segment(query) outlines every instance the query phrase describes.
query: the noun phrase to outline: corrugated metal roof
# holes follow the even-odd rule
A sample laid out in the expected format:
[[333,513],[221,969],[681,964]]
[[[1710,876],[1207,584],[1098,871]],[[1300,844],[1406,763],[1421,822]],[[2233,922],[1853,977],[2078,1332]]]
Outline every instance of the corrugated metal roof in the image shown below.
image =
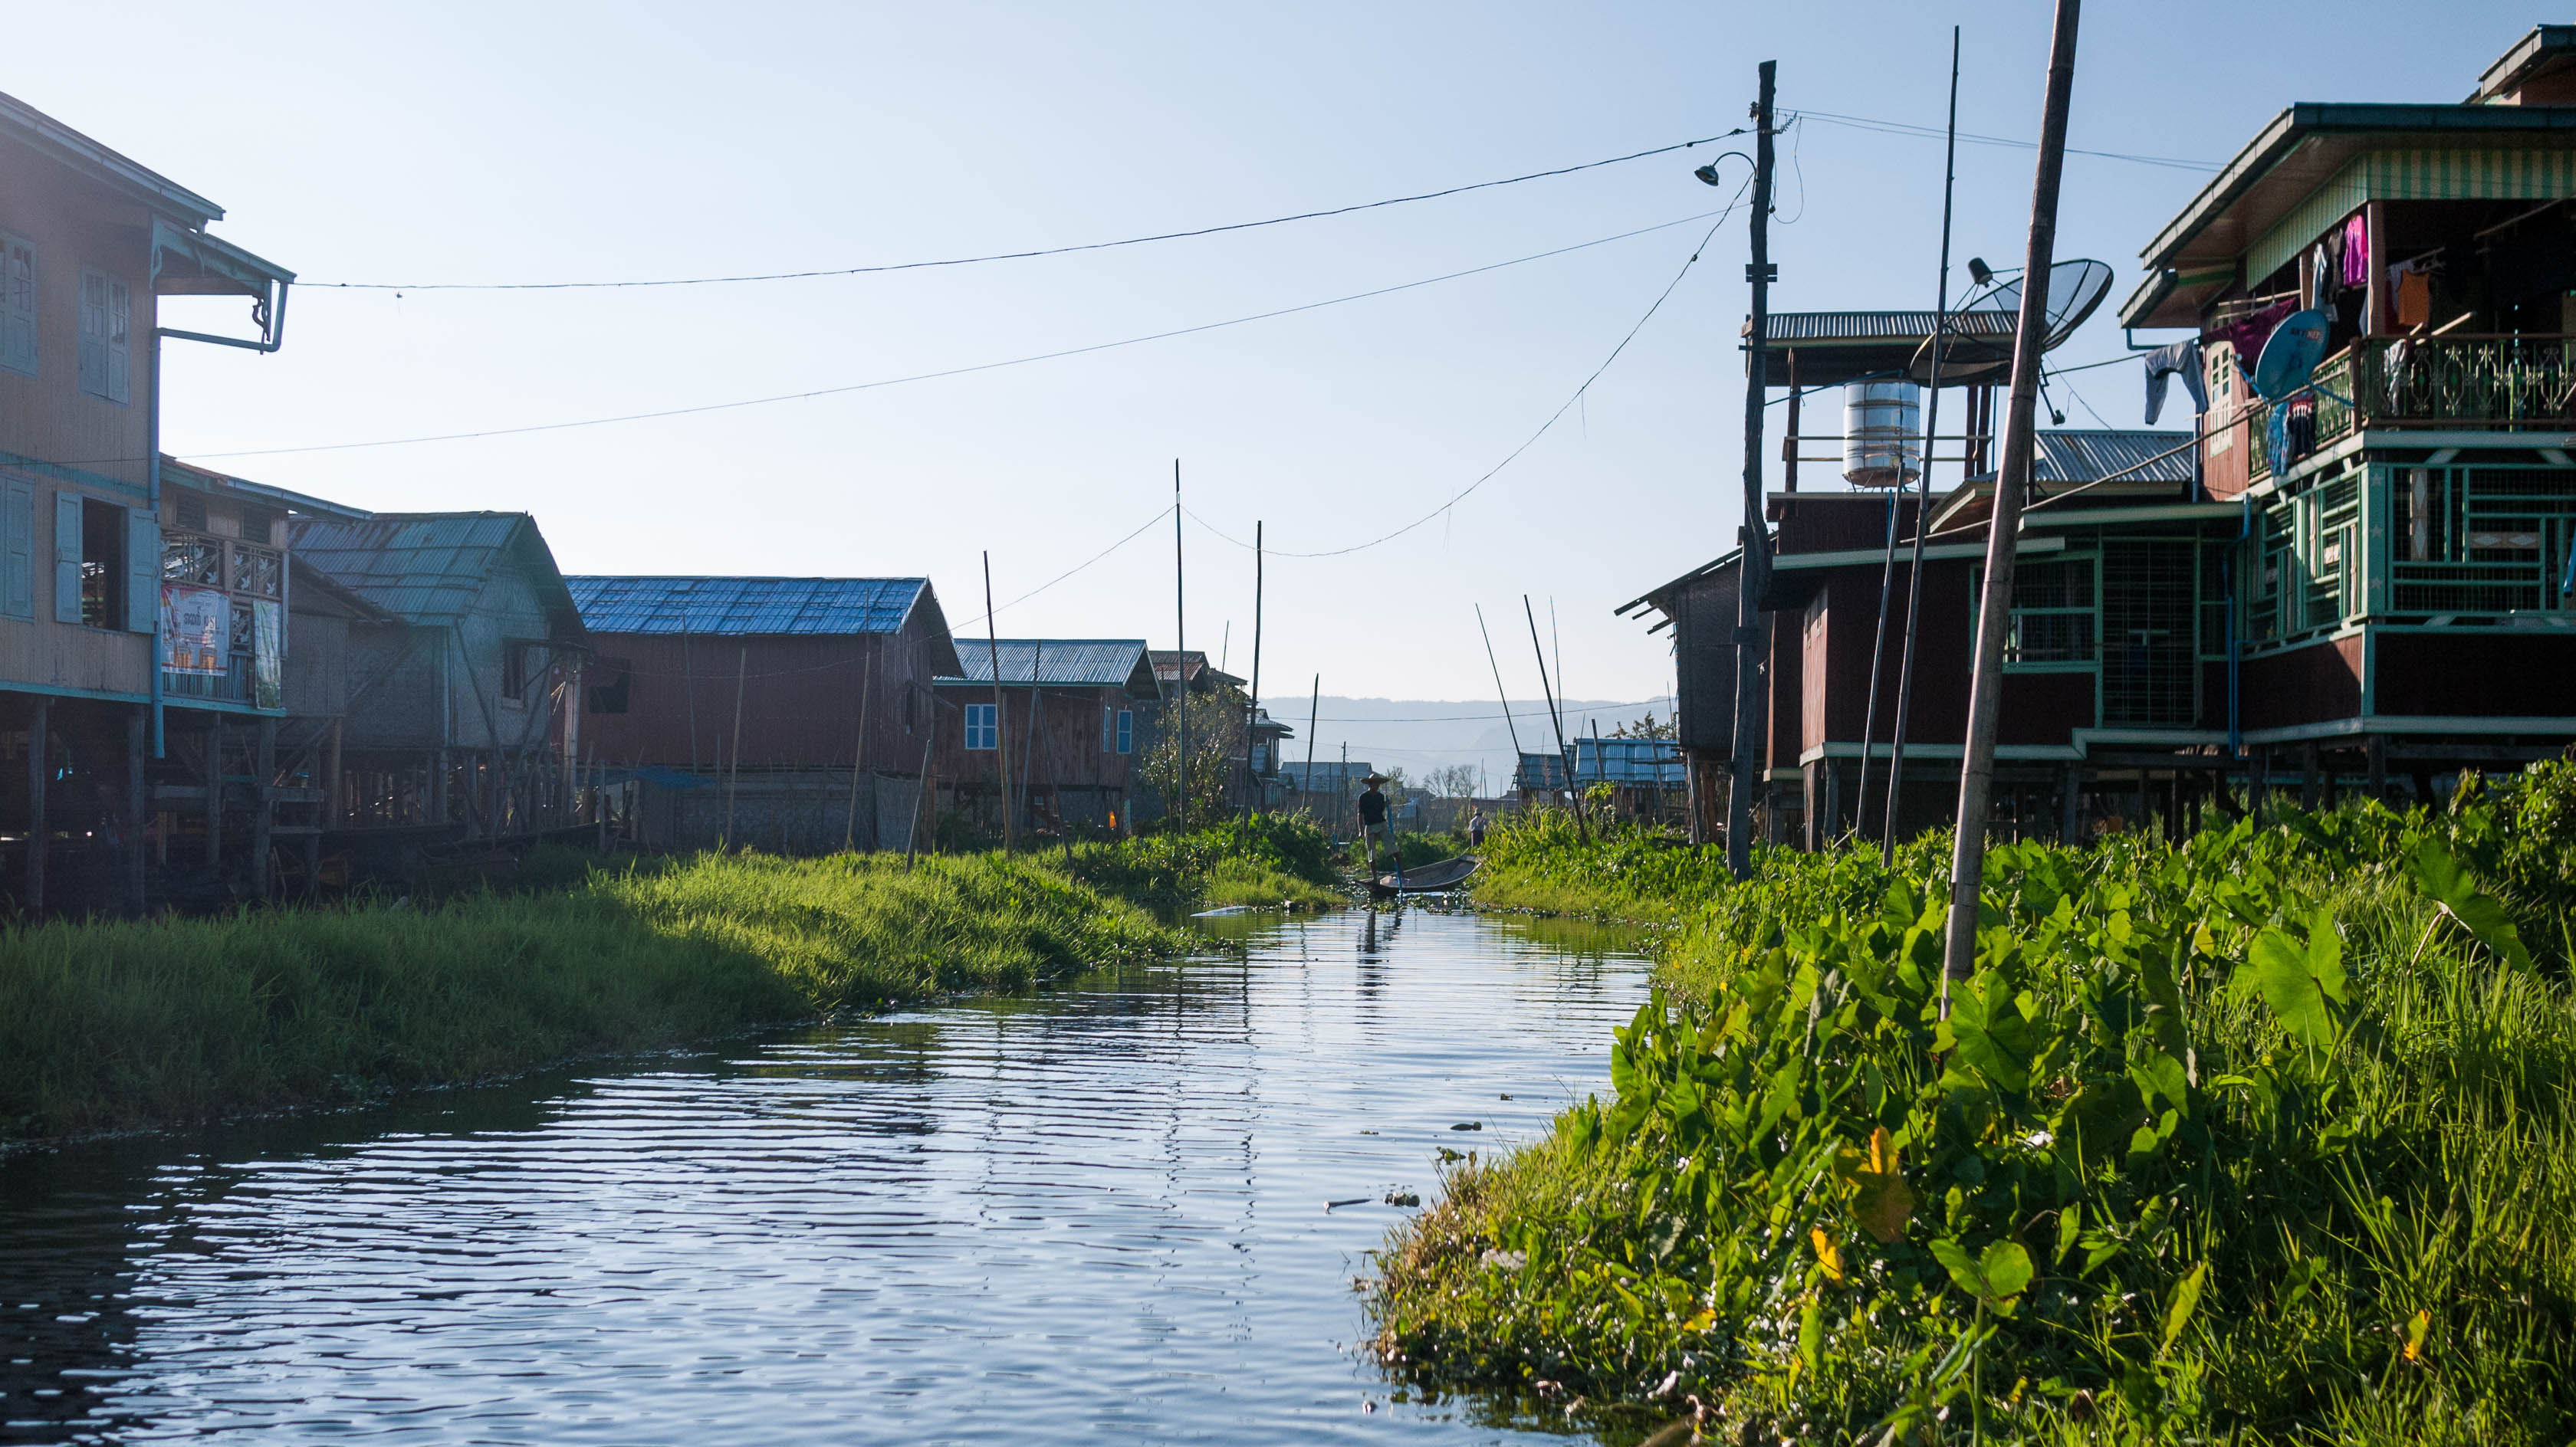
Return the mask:
[[[1923,341],[1935,331],[1937,314],[1929,310],[1913,311],[1852,311],[1771,313],[1766,316],[1766,340],[1770,343],[1882,340],[1900,338]],[[2001,311],[1980,309],[1952,312],[1950,324],[1952,335],[1978,337],[2012,335],[2016,317]]]
[[380,514],[364,519],[296,519],[292,526],[293,549],[302,559],[361,597],[414,625],[444,626],[461,620],[471,609],[501,555],[517,549],[531,569],[560,630],[578,633],[581,618],[532,519],[525,513],[461,512],[426,514]]
[[[1294,789],[1323,791],[1352,786],[1375,769],[1369,762],[1355,760],[1347,763],[1331,760],[1318,760],[1310,765],[1304,761],[1282,761],[1279,771]],[[1313,782],[1307,783],[1310,769]]]
[[1683,760],[1677,743],[1671,740],[1622,738],[1579,738],[1571,742],[1576,754],[1576,783],[1584,787],[1594,783],[1682,785],[1685,781]]
[[929,583],[925,578],[810,578],[703,576],[583,576],[565,579],[588,627],[593,633],[663,635],[837,635],[884,634],[897,632]]
[[2192,432],[2153,430],[2079,430],[2053,429],[2037,431],[2034,480],[2043,484],[2087,483],[2115,477],[2123,481],[2185,483],[2193,479]]
[[1003,684],[1029,685],[1032,681],[1049,686],[1138,687],[1150,693],[1152,676],[1145,668],[1144,640],[1007,639],[988,642],[969,638],[956,642],[963,673],[938,681],[949,684],[992,684],[994,651],[998,650]]

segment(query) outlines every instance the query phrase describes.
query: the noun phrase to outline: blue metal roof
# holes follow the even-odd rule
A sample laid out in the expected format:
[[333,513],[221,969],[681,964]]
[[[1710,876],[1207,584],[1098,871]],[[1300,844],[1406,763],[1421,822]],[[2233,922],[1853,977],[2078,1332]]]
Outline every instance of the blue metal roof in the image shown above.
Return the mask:
[[699,576],[588,576],[566,578],[587,628],[601,634],[788,635],[890,634],[898,631],[929,585],[925,578],[804,578]]
[[550,553],[530,516],[523,513],[461,512],[454,513],[380,514],[362,519],[328,518],[294,520],[291,547],[301,559],[365,600],[415,625],[446,626],[469,614],[497,563],[512,553],[527,567],[558,629],[577,635],[581,621]]
[[1682,785],[1685,781],[1683,759],[1677,743],[1671,740],[1628,738],[1579,738],[1571,742],[1576,756],[1575,779],[1580,786],[1596,783]]
[[936,680],[947,685],[992,684],[994,656],[998,652],[1003,684],[1026,686],[1033,681],[1046,686],[1126,688],[1144,697],[1157,691],[1143,640],[1018,639],[986,640],[967,638],[956,641],[961,673]]

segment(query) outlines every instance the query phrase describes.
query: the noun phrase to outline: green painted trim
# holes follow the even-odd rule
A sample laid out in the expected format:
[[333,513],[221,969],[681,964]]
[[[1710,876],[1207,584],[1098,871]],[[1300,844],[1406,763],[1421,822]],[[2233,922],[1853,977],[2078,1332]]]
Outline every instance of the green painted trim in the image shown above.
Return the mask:
[[129,482],[77,468],[0,450],[0,466],[35,474],[51,481],[87,488],[119,492],[150,499],[147,483]]
[[147,693],[128,693],[12,682],[0,682],[0,692],[143,705],[151,703]]

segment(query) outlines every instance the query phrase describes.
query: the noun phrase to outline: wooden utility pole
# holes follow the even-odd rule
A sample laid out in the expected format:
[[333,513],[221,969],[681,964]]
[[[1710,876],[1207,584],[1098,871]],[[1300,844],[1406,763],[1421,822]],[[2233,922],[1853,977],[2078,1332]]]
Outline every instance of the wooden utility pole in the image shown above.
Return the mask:
[[1767,294],[1775,270],[1768,256],[1768,225],[1773,191],[1775,60],[1759,65],[1758,99],[1754,109],[1757,136],[1750,223],[1750,259],[1745,270],[1752,300],[1746,329],[1747,371],[1744,426],[1743,512],[1736,647],[1736,682],[1733,777],[1729,801],[1727,848],[1729,869],[1739,881],[1751,876],[1750,838],[1753,799],[1766,773],[1763,744],[1765,714],[1758,650],[1766,640],[1761,603],[1768,586],[1769,552],[1762,473],[1762,443],[1766,384]]
[[2057,0],[2020,309],[2015,335],[2008,408],[1987,547],[1958,804],[1942,1000],[1946,1011],[1950,981],[1966,979],[1974,970],[1985,833],[1991,796],[1994,753],[1999,720],[2003,646],[2010,625],[2017,535],[2033,460],[2035,412],[2043,343],[2049,328],[2048,300],[2056,215],[2077,43],[2079,0]]
[[1003,725],[1003,681],[998,656],[997,627],[994,616],[989,557],[988,550],[983,555],[984,587],[987,605],[988,652],[993,674],[994,730],[998,764],[997,785],[1000,795],[1006,854],[1015,852],[1015,834],[1011,809],[1010,760],[1007,745],[1007,732]]
[[1259,713],[1264,551],[1263,522],[1256,520],[1255,562],[1256,566],[1255,609],[1250,696],[1247,703],[1244,733],[1245,749],[1243,821],[1247,828],[1254,811],[1254,798],[1257,776],[1253,766],[1253,732]]

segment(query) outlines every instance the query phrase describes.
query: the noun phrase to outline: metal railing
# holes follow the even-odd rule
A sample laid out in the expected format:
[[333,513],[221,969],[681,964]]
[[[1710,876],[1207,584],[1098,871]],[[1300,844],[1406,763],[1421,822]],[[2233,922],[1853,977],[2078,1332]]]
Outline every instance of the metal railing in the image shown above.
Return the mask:
[[2277,404],[2256,404],[2251,411],[2251,474],[2259,478],[2273,470],[2271,414],[2275,405],[2294,408],[2285,430],[2290,463],[2352,432],[2357,426],[2467,428],[2576,427],[2576,337],[2540,334],[2454,335],[2431,338],[2363,338],[2319,365],[2310,391]]

